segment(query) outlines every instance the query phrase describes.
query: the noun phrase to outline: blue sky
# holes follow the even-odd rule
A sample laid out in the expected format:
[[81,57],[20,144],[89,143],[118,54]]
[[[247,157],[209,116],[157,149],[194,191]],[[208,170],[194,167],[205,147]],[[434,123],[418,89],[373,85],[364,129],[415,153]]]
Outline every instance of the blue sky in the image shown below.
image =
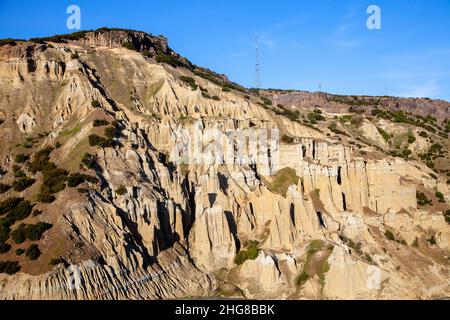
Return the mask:
[[[254,45],[253,34],[258,33],[260,38],[261,80],[263,87],[310,90],[315,92],[321,82],[323,91],[342,94],[356,94],[410,96],[420,96],[450,100],[450,0],[339,0],[324,0],[310,1],[292,0],[266,1],[246,0],[138,1],[67,1],[63,0],[43,1],[20,1],[0,0],[0,38],[27,38],[72,32],[66,28],[66,8],[73,3],[81,7],[81,29],[93,29],[104,26],[130,28],[167,36],[171,47],[194,63],[228,75],[230,79],[249,87],[254,86]],[[366,10],[371,3],[381,7],[382,30],[369,30],[366,26],[367,15]]]

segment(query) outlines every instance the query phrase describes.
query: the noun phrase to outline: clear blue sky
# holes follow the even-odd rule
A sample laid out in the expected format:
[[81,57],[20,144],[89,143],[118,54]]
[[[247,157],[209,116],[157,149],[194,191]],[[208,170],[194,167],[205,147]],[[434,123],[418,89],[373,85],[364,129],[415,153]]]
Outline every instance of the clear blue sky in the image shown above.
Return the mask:
[[[167,36],[171,47],[194,63],[228,75],[230,79],[249,87],[254,86],[254,54],[253,33],[260,34],[261,74],[262,87],[302,89],[316,91],[320,82],[324,91],[335,93],[380,95],[425,96],[450,100],[450,0],[339,0],[302,1],[298,0],[262,1],[252,0],[132,1],[67,1],[63,0],[43,1],[22,1],[0,0],[0,38],[26,38],[66,33],[67,5],[76,4],[81,7],[82,29],[92,29],[104,26],[130,28]],[[371,3],[381,7],[382,30],[368,30],[366,26],[367,15],[366,10]]]

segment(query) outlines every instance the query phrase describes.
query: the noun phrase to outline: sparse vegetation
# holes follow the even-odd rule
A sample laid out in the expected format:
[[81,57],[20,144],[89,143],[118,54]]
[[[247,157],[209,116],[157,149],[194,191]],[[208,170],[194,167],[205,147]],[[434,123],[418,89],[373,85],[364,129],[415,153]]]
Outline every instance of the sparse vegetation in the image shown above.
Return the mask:
[[235,264],[239,265],[243,264],[246,260],[254,260],[258,257],[259,253],[259,243],[255,241],[251,241],[248,245],[246,250],[243,250],[239,251],[234,260]]
[[[325,280],[325,275],[329,270],[330,266],[327,260],[330,254],[333,249],[333,246],[329,246],[324,249],[324,243],[320,240],[314,240],[309,244],[306,255],[306,260],[300,273],[295,282],[297,286],[302,286],[309,278],[313,278],[316,274],[317,275],[323,287]],[[326,254],[319,255],[315,255],[320,251],[324,252]]]
[[377,129],[380,134],[386,142],[389,142],[391,138],[391,137],[386,131],[379,127],[377,127]]
[[127,49],[136,51],[136,49],[133,43],[125,41],[125,42],[122,43],[122,47],[126,48]]
[[272,181],[268,183],[269,188],[272,192],[286,196],[288,188],[292,185],[297,185],[299,180],[295,170],[291,168],[284,168],[280,170],[279,170],[277,174],[272,177]]
[[193,91],[197,90],[198,89],[198,85],[196,83],[195,79],[191,77],[187,76],[180,76],[180,80],[184,82],[190,86]]
[[308,113],[307,117],[310,123],[312,124],[316,124],[319,122],[326,120],[322,113],[320,109],[315,109],[314,112]]

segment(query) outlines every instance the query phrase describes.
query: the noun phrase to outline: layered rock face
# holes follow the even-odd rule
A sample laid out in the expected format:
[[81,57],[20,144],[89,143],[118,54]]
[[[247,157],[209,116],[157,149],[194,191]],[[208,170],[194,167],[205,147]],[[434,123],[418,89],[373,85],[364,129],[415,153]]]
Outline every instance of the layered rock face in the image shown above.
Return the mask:
[[[0,166],[12,171],[16,143],[29,135],[45,131],[50,133],[35,146],[36,150],[59,142],[60,147],[52,152],[51,160],[70,171],[79,170],[83,154],[95,155],[97,166],[89,171],[100,182],[79,192],[67,188],[59,193],[54,203],[38,205],[44,213],[32,221],[50,221],[55,227],[43,236],[46,243],[65,248],[57,253],[67,263],[42,268],[27,264],[15,275],[0,274],[0,299],[162,299],[186,297],[234,296],[248,298],[303,299],[430,299],[447,297],[450,293],[448,260],[450,229],[442,212],[448,207],[417,207],[416,190],[432,193],[439,188],[448,202],[448,185],[420,163],[393,158],[367,146],[365,155],[336,137],[277,115],[259,103],[258,97],[227,89],[182,67],[158,63],[152,58],[161,51],[171,52],[163,38],[122,31],[89,33],[81,39],[67,43],[36,44],[26,43],[0,47],[0,112],[5,120],[0,126]],[[99,118],[117,122],[120,133],[111,147],[89,146],[89,136],[95,132],[93,121]],[[217,143],[239,132],[266,132],[270,139],[251,153],[250,143],[230,144],[232,151],[228,158]],[[296,138],[286,143],[279,139],[278,130]],[[20,195],[35,202],[33,191],[23,191]],[[41,256],[41,260],[56,258],[50,249]],[[123,42],[132,43],[137,51],[122,48]],[[17,195],[10,189],[2,198]],[[394,240],[385,236],[387,230],[395,236]]]

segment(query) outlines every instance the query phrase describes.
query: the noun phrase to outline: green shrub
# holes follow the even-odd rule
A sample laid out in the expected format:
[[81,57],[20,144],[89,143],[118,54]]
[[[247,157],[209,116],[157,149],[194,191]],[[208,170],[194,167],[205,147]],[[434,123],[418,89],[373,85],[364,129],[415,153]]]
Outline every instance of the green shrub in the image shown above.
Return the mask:
[[0,262],[0,273],[4,273],[10,275],[12,275],[20,271],[20,266],[18,262],[14,261],[8,261],[4,262]]
[[21,164],[26,162],[29,158],[27,155],[21,154],[17,154],[15,157],[15,161],[16,163],[20,163]]
[[17,244],[21,244],[26,241],[25,230],[24,232],[26,224],[21,224],[17,229],[11,232],[11,237],[13,241]]
[[3,254],[8,252],[11,248],[12,247],[8,244],[3,242],[0,242],[0,254]]
[[136,51],[136,49],[133,43],[125,41],[125,42],[122,43],[122,47],[123,47],[130,50]]
[[311,124],[316,124],[321,121],[324,121],[325,119],[324,115],[323,117],[320,110],[318,109],[317,108],[314,112],[308,113],[307,117],[308,119]]
[[91,103],[91,107],[94,108],[100,108],[101,106],[98,100],[92,100]]
[[77,188],[78,193],[83,194],[88,194],[89,190],[90,189],[84,188]]
[[90,146],[99,146],[104,148],[111,147],[112,145],[112,140],[101,137],[95,134],[93,134],[88,137],[88,138]]
[[20,248],[18,250],[17,248],[15,252],[17,256],[20,256],[24,254],[25,252],[25,250]]
[[431,205],[430,206],[433,204],[432,200],[429,200],[423,192],[417,191],[416,193],[416,197],[418,205],[421,206]]
[[378,132],[382,135],[383,139],[387,142],[391,139],[391,137],[386,131],[379,127],[377,127]]
[[41,203],[53,203],[56,199],[57,198],[53,195],[48,193],[39,193],[37,197],[37,201]]
[[109,122],[107,120],[101,119],[97,119],[93,121],[93,126],[96,127],[104,126],[109,125]]
[[55,169],[48,170],[43,173],[43,181],[40,189],[40,193],[55,194],[65,189],[65,183],[67,179],[68,175],[67,171],[61,168],[53,168]]
[[76,53],[72,53],[74,54],[71,54],[71,59],[73,60],[74,59],[78,59],[79,57],[80,56]]
[[26,173],[22,170],[20,166],[16,165],[14,165],[12,169],[13,170],[13,174],[15,178],[21,178],[26,177]]
[[26,218],[31,214],[32,210],[32,206],[29,201],[25,200],[22,199],[7,215],[5,219],[5,223],[9,224],[9,227],[17,221],[20,221],[25,219]]
[[0,194],[4,194],[5,193],[11,189],[11,186],[10,186],[6,184],[0,183]]
[[0,203],[0,216],[9,212],[13,209],[22,201],[23,201],[23,198],[11,197],[1,202]]
[[234,260],[235,264],[239,265],[243,264],[246,260],[254,260],[258,257],[259,253],[258,243],[252,242],[247,250],[243,250],[239,251]]
[[46,148],[39,151],[34,155],[33,160],[30,164],[29,167],[30,172],[35,173],[53,169],[57,166],[49,161],[50,159],[50,155],[53,150],[53,148],[49,147]]
[[64,264],[64,260],[61,258],[53,258],[49,263],[50,266],[55,266],[60,264]]
[[25,190],[35,183],[35,180],[31,178],[27,177],[23,177],[13,182],[12,186],[15,191],[20,192]]
[[163,54],[162,55],[161,53],[157,55],[155,59],[158,63],[165,63],[170,65],[176,68],[180,66],[183,66],[183,62],[176,58],[175,56]]
[[430,238],[427,239],[427,243],[428,241],[430,245],[435,245],[437,244],[436,240],[435,235],[431,235]]
[[402,152],[402,153],[405,158],[409,157],[412,153],[413,152],[409,149],[404,149]]
[[450,210],[448,210],[444,212],[444,216],[447,223],[450,224]]
[[438,200],[438,202],[443,203],[445,203],[446,202],[444,196],[441,192],[437,191],[436,191],[435,195]]
[[411,133],[411,134],[408,135],[408,143],[411,144],[415,142],[416,140],[415,136]]
[[107,127],[106,129],[105,127],[104,133],[107,138],[111,140],[117,137],[118,133],[116,128],[114,127]]
[[69,176],[67,181],[67,185],[72,188],[78,187],[81,184],[85,182],[85,178],[83,174],[75,173]]
[[191,77],[185,76],[180,76],[180,80],[184,82],[190,86],[193,91],[197,90],[198,89],[198,85],[196,83],[195,79]]
[[393,233],[389,230],[386,230],[385,233],[384,232],[386,238],[391,241],[395,241],[395,237]]
[[88,153],[85,153],[82,158],[81,163],[86,166],[86,168],[93,170],[95,169],[97,164],[95,156],[92,155]]
[[281,139],[281,141],[286,142],[284,143],[290,144],[294,143],[294,138],[291,137],[286,135],[283,135]]
[[303,285],[309,278],[308,272],[307,274],[305,271],[302,271],[300,275],[296,278],[296,285],[299,286]]
[[24,232],[26,239],[30,240],[31,241],[37,241],[41,239],[43,234],[44,233],[52,228],[52,225],[44,222],[40,222],[38,223],[33,225],[33,224],[26,225],[24,228]]
[[124,185],[122,185],[118,187],[115,191],[116,194],[120,196],[121,196],[125,195],[127,191]]
[[263,96],[259,98],[262,100],[262,101],[264,105],[269,106],[273,105],[273,102],[268,98]]
[[427,167],[430,167],[428,168],[433,169],[435,167],[435,163],[433,161],[429,160],[427,161],[425,162],[427,163],[425,163]]
[[31,244],[27,250],[26,249],[25,255],[31,260],[37,260],[41,254],[41,252],[38,246],[39,245],[33,244],[32,245]]
[[42,214],[43,212],[40,210],[34,210],[32,214],[33,217],[35,217]]

